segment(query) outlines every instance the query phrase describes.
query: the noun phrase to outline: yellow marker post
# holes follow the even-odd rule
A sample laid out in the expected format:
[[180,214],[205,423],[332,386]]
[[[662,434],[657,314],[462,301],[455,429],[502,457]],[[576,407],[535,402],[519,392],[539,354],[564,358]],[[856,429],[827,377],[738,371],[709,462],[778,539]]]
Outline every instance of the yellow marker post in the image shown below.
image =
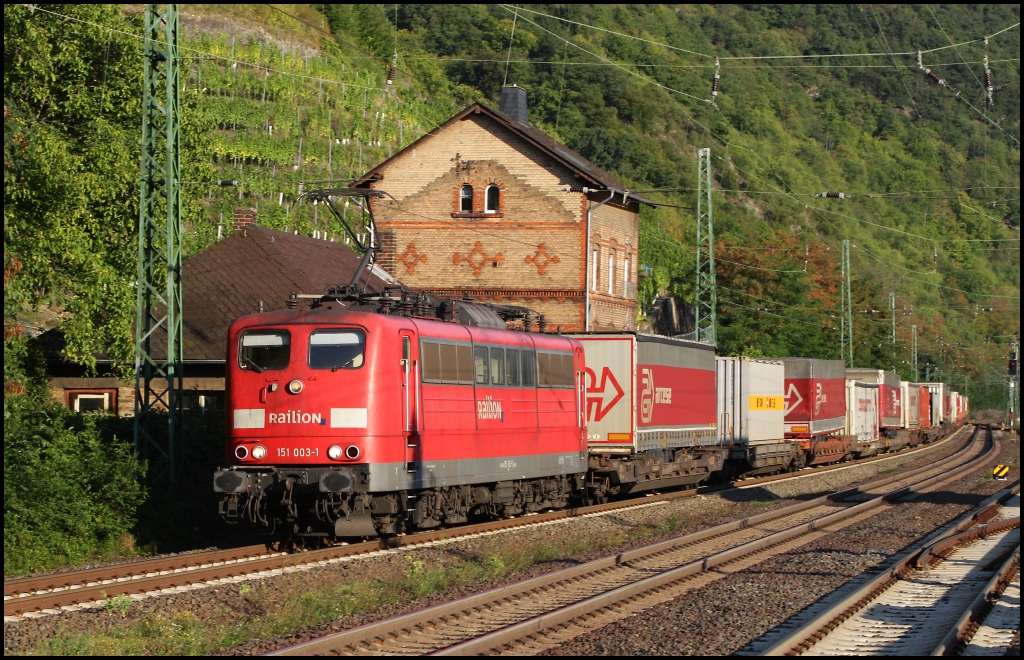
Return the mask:
[[1010,466],[1000,464],[995,467],[992,472],[993,476],[996,480],[1007,480],[1007,476],[1010,470]]

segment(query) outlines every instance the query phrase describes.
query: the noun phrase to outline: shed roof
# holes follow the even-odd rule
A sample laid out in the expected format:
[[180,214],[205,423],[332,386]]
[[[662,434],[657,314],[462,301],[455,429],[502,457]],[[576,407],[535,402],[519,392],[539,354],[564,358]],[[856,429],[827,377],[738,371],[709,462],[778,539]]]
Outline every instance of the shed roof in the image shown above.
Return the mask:
[[[360,262],[360,256],[342,244],[260,227],[253,225],[237,231],[215,245],[185,260],[182,273],[184,361],[223,361],[228,330],[231,323],[240,316],[257,312],[261,301],[265,311],[286,309],[290,293],[322,293],[329,287],[349,283]],[[376,267],[372,273],[368,271],[367,292],[378,293],[384,288],[386,275]]]

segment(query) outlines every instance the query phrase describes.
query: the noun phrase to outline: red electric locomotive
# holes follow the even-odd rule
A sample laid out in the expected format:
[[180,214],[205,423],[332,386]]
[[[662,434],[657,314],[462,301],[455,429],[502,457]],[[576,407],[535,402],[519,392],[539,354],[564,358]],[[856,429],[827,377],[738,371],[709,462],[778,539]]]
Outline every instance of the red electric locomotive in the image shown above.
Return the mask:
[[284,522],[287,535],[362,537],[466,521],[471,514],[511,515],[566,505],[571,494],[582,489],[587,447],[584,422],[583,351],[579,341],[562,336],[503,330],[505,322],[485,306],[459,302],[459,311],[491,327],[342,308],[282,311],[241,317],[229,332],[227,461],[231,467],[215,473],[215,490],[223,494],[219,510],[226,520],[244,520],[270,530]]

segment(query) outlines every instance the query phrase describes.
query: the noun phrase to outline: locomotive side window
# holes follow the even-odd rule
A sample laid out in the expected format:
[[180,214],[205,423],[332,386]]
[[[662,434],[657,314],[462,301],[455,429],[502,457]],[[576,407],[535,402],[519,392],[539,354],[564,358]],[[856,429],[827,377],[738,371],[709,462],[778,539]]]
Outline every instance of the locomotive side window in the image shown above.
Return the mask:
[[359,330],[350,330],[332,329],[330,330],[318,330],[311,333],[309,340],[309,366],[314,369],[355,369],[360,367],[364,364],[365,344],[365,334]]
[[457,345],[457,356],[456,360],[458,367],[458,382],[462,384],[473,384],[474,367],[473,352],[472,347],[464,345]]
[[265,370],[280,370],[285,368],[289,365],[290,343],[290,334],[286,331],[254,331],[243,334],[240,342],[238,364],[240,369],[261,372]]
[[457,358],[458,346],[450,344],[440,344],[440,358],[441,362],[440,366],[441,376],[441,381],[449,383],[456,383],[460,381],[459,376]]
[[440,355],[441,345],[437,343],[422,341],[420,347],[420,352],[422,368],[422,377],[425,382],[442,382],[442,360]]
[[490,367],[491,383],[498,385],[505,384],[505,362],[504,349],[498,348],[490,348]]
[[506,352],[506,384],[514,386],[520,385],[520,353],[518,350],[508,349]]
[[421,341],[420,353],[422,364],[424,382],[470,384],[474,383],[474,360],[471,346],[435,342],[431,341]]
[[478,347],[474,349],[474,363],[475,383],[485,385],[489,383],[488,372],[488,349],[484,347]]
[[523,350],[521,353],[521,364],[522,386],[534,386],[536,383],[536,358],[535,353],[531,350]]
[[571,354],[553,353],[538,353],[537,357],[538,367],[538,387],[562,388],[574,386],[574,371],[573,358]]

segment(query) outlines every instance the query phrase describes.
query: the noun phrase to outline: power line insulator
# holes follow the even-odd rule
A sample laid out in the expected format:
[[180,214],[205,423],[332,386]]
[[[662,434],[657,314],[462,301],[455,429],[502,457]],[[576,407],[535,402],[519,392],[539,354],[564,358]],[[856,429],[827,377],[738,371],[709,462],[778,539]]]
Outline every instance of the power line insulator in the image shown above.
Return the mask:
[[993,93],[994,89],[992,75],[991,71],[989,67],[989,62],[987,54],[984,56],[985,78],[986,89],[988,104],[991,108],[993,104]]
[[717,96],[718,92],[720,77],[720,63],[718,58],[716,58],[715,65],[715,70],[712,82],[711,93],[711,100],[713,104]]
[[823,198],[844,199],[852,197],[851,195],[841,192],[823,192],[821,193],[815,194],[812,196],[819,198]]
[[397,52],[393,52],[392,61],[390,65],[386,81],[386,85],[392,85],[395,75],[396,71],[397,59]]
[[946,81],[930,69],[925,69],[926,75],[942,86],[946,86]]

